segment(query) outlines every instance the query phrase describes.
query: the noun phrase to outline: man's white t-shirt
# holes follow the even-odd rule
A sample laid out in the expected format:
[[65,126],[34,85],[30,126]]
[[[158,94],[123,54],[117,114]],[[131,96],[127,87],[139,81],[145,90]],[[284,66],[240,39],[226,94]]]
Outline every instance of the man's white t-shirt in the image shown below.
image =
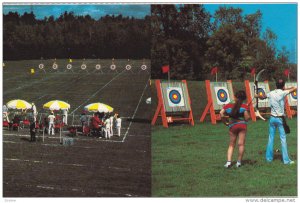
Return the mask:
[[289,92],[290,91],[286,90],[277,89],[270,92],[266,95],[269,100],[271,109],[271,115],[276,116],[284,116],[285,98],[285,96],[289,94]]
[[49,115],[48,118],[49,119],[49,123],[54,123],[55,116],[53,115]]
[[116,126],[117,128],[121,128],[121,118],[117,118],[116,121]]

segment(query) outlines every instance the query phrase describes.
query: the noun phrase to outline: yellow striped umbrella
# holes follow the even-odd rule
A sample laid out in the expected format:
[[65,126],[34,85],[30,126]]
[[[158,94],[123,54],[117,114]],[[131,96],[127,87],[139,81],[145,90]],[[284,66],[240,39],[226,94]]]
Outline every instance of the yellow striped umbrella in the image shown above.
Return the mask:
[[114,109],[110,106],[102,103],[94,103],[90,104],[84,107],[84,109],[90,112],[102,112],[106,113],[114,111],[112,110]]
[[50,101],[43,105],[44,110],[45,109],[54,110],[63,110],[68,109],[70,108],[70,104],[67,103],[63,101],[57,100],[53,100],[51,101]]
[[12,100],[7,103],[7,107],[10,109],[28,109],[32,108],[32,105],[26,101],[25,100],[15,99],[16,100]]

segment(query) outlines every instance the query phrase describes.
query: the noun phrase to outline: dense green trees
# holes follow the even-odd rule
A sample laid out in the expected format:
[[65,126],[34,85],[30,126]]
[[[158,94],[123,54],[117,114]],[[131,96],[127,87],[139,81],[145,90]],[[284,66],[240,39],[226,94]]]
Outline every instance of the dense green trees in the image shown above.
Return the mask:
[[65,12],[55,20],[53,16],[47,17],[42,20],[37,20],[33,13],[25,13],[21,16],[17,13],[11,12],[3,16],[3,46],[4,60],[37,59],[42,58],[113,58],[150,58],[150,17],[147,16],[143,19],[138,19],[120,16],[104,16],[98,20],[92,19],[89,15],[83,16],[76,16],[72,13]]
[[295,66],[289,65],[288,60],[289,54],[284,47],[277,52],[275,45],[277,35],[268,28],[263,34],[261,30],[262,24],[262,13],[258,11],[252,14],[242,15],[242,9],[225,6],[221,7],[211,17],[207,12],[202,5],[153,5],[151,10],[152,16],[152,29],[153,33],[151,54],[152,70],[152,74],[153,78],[164,78],[160,68],[163,64],[170,64],[171,78],[176,79],[212,79],[210,72],[211,68],[217,66],[219,70],[219,77],[222,79],[242,79],[250,78],[250,70],[254,67],[258,70],[265,68],[267,71],[265,75],[265,79],[271,79],[282,75],[284,68],[290,68],[292,73],[296,71]]

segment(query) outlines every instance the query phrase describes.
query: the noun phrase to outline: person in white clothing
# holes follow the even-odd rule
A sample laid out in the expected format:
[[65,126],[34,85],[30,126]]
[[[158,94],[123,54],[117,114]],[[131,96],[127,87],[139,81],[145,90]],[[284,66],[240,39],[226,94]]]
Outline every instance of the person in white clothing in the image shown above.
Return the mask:
[[65,125],[69,125],[67,124],[68,114],[68,109],[64,109],[63,112],[63,122]]
[[122,121],[119,115],[117,115],[116,118],[116,127],[118,135],[119,138],[121,135],[121,123]]
[[114,117],[112,113],[111,113],[109,118],[110,120],[110,135],[113,136],[113,127]]
[[51,113],[48,117],[49,125],[48,130],[48,134],[49,136],[51,131],[52,132],[51,135],[54,135],[55,134],[54,129],[54,124],[55,118],[54,113]]
[[35,122],[38,120],[36,119],[38,114],[36,107],[34,103],[32,103],[32,109],[34,121]]
[[8,111],[8,107],[5,105],[3,105],[3,120],[6,120],[9,124],[10,120],[9,122]]
[[104,130],[105,134],[105,138],[109,139],[111,137],[110,130],[110,119],[111,118],[107,117],[104,123],[105,129]]

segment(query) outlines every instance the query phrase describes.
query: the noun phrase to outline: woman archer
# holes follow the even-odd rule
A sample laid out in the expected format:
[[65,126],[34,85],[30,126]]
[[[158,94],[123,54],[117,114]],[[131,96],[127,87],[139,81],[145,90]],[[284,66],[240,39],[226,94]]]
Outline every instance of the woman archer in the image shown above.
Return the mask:
[[232,166],[232,157],[238,136],[238,151],[239,149],[238,157],[236,165],[236,167],[240,167],[242,164],[242,160],[245,148],[245,141],[247,129],[247,121],[248,121],[250,117],[248,112],[248,108],[247,104],[242,103],[246,98],[246,94],[243,90],[236,92],[234,99],[235,101],[234,103],[230,103],[225,105],[220,112],[221,117],[224,124],[229,127],[229,131],[230,141],[227,153],[227,161],[224,167],[228,168]]

